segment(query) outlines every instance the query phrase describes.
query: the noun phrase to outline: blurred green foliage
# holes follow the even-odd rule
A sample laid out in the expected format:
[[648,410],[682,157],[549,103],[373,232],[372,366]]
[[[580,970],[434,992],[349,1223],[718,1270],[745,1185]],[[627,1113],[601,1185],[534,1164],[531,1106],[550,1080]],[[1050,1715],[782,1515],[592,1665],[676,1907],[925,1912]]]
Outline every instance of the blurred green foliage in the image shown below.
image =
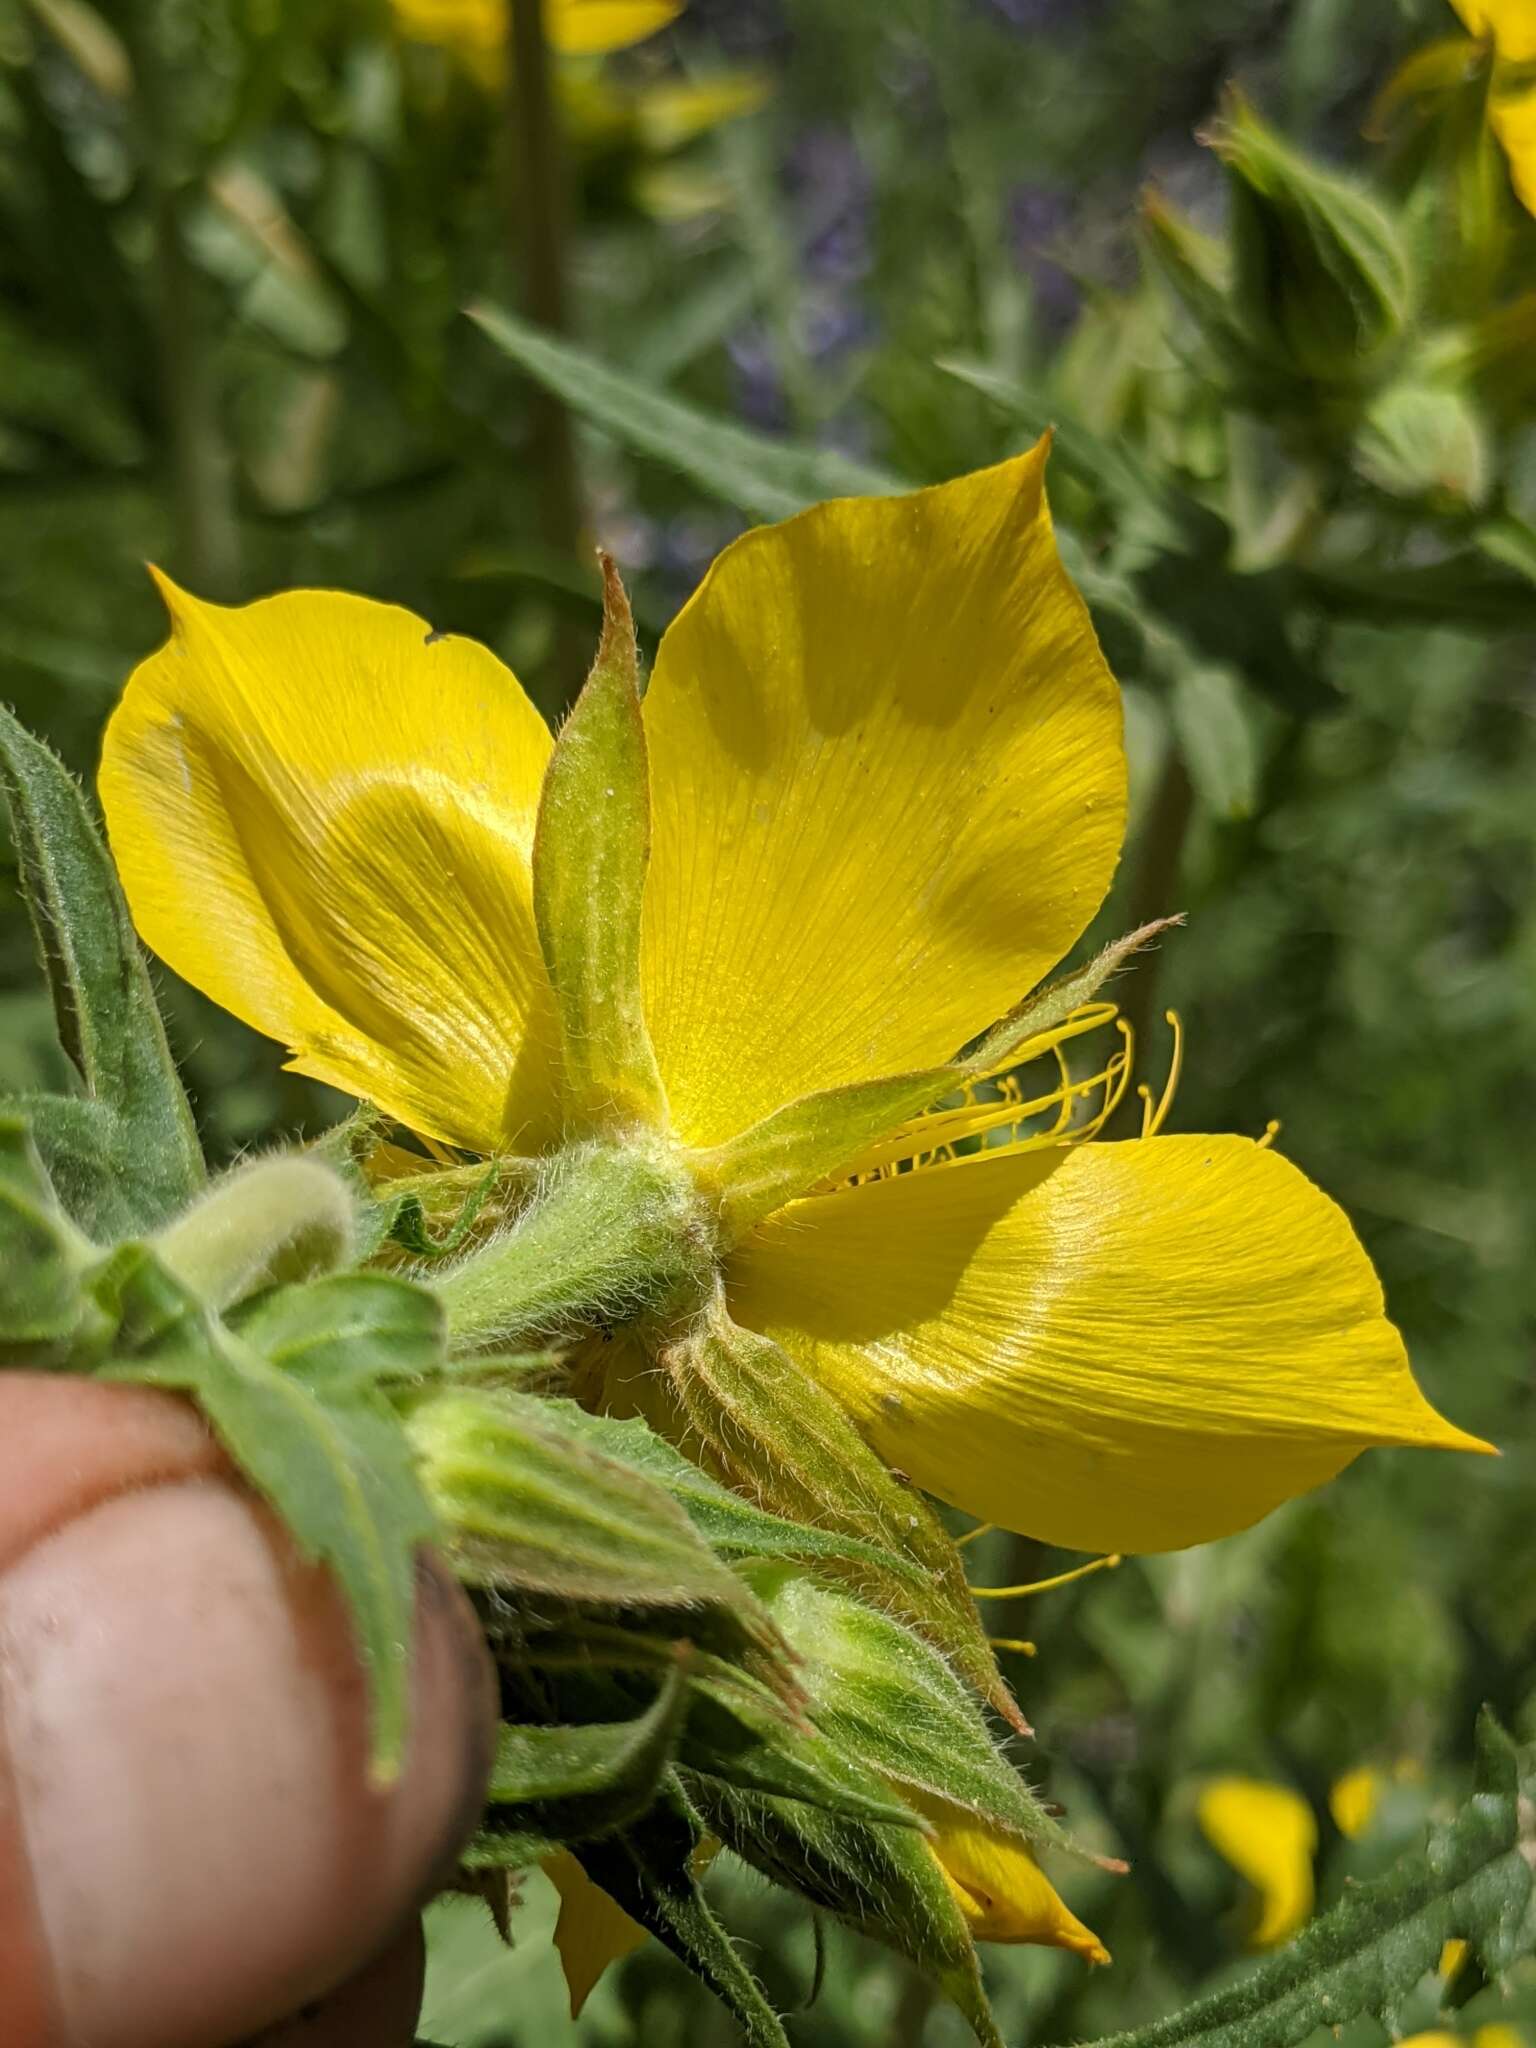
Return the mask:
[[[1135,827],[1099,938],[1171,909],[1190,919],[1121,990],[1156,1067],[1164,1002],[1181,1009],[1190,1047],[1174,1128],[1264,1128],[1352,1212],[1432,1398],[1506,1451],[1498,1464],[1381,1453],[1242,1538],[1065,1587],[1004,1625],[1040,1647],[1010,1672],[1041,1735],[1032,1768],[1088,1838],[1136,1865],[1071,1892],[1117,1958],[1093,1978],[1061,1954],[993,1950],[987,1966],[1007,2039],[1078,2039],[1139,2023],[1243,1968],[1240,1888],[1194,1827],[1195,1788],[1214,1769],[1283,1778],[1318,1806],[1321,1896],[1374,1869],[1467,1785],[1477,1703],[1536,1737],[1531,1277],[1536,1198],[1521,1135],[1536,1128],[1536,318],[1536,230],[1460,87],[1392,109],[1384,141],[1361,132],[1396,64],[1458,24],[1439,0],[698,0],[673,31],[616,59],[560,65],[572,322],[593,360],[716,417],[795,444],[795,476],[941,477],[1010,453],[1054,421],[1053,497],[1066,548],[1126,688]],[[568,699],[600,617],[591,556],[556,519],[532,384],[462,308],[524,304],[521,197],[504,104],[446,51],[398,38],[381,0],[0,0],[0,649],[6,698],[87,777],[116,688],[163,631],[144,558],[212,597],[329,583],[397,600],[498,648],[553,715]],[[465,1900],[438,1907],[425,2033],[472,2048],[728,2042],[731,2023],[652,1946],[602,1984],[578,2030],[565,2020],[544,1879],[531,1879],[512,1955]],[[901,1965],[724,1868],[711,1885],[805,2044],[958,2042],[964,2030]],[[578,441],[588,527],[618,554],[651,637],[768,488],[661,458],[662,440],[585,427]],[[341,1100],[281,1071],[281,1055],[162,974],[173,1036],[214,1158],[333,1121]],[[0,921],[0,1085],[58,1086],[47,1007],[9,871]],[[1412,1767],[1359,1841],[1342,1840],[1326,1814],[1331,1781],[1359,1762]],[[1055,1567],[1030,1545],[991,1535],[969,1554],[987,1583]],[[1457,2028],[1497,2015],[1536,2028],[1536,1975],[1506,2004],[1467,1981]],[[1318,227],[1318,167],[1371,181]],[[1428,1981],[1401,2024],[1436,2024]]]

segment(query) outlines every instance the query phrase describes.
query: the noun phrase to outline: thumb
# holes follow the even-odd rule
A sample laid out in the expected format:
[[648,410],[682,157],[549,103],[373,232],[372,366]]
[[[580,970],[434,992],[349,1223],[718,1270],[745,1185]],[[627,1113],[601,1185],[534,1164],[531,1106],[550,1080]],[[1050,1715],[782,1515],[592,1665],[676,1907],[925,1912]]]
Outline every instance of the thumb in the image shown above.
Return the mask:
[[[490,1667],[473,1615],[456,1585],[431,1563],[420,1572],[413,1644],[411,1741],[400,1780],[385,1794],[366,1782],[367,1698],[344,1607],[329,1574],[300,1562],[276,1522],[237,1481],[191,1409],[163,1394],[84,1381],[0,1374],[0,1997],[14,2048],[215,2048],[295,2013],[371,1962],[450,1867],[479,1810],[491,1753],[496,1705]],[[380,2045],[410,2041],[414,2011],[369,2035]]]

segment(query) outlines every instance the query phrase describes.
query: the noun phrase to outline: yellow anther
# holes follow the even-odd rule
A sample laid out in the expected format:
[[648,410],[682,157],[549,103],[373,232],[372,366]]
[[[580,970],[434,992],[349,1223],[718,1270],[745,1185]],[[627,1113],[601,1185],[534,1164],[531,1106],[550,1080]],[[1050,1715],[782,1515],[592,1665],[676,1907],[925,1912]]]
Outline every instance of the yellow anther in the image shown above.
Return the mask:
[[994,1650],[1011,1651],[1026,1657],[1035,1657],[1038,1653],[1038,1645],[1030,1640],[1014,1638],[988,1637],[988,1643]]
[[1002,1587],[971,1587],[972,1597],[977,1599],[1021,1597],[1055,1589],[1101,1571],[1118,1567],[1123,1560],[1120,1554],[1112,1553],[1041,1581]]
[[1263,1135],[1257,1142],[1258,1149],[1266,1149],[1272,1146],[1282,1127],[1281,1120],[1272,1118],[1267,1123]]

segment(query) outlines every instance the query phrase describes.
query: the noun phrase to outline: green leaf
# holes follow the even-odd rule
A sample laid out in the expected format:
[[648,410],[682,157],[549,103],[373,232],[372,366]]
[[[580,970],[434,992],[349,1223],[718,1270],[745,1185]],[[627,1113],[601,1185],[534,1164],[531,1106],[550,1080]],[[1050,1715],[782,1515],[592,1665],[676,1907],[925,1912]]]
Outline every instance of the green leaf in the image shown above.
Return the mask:
[[887,1783],[910,1786],[978,1816],[1031,1847],[1073,1847],[1059,1826],[1043,1811],[1027,1783],[999,1751],[972,1694],[939,1652],[896,1619],[843,1592],[774,1567],[749,1574],[798,1656],[800,1674],[818,1728]]
[[648,1929],[721,1999],[741,2027],[748,2048],[789,2048],[787,2037],[757,1983],[704,1898],[690,1867],[702,1833],[681,1789],[672,1789],[634,1826],[597,1841],[580,1843],[572,1850],[590,1877],[640,1924]]
[[381,1273],[351,1272],[263,1293],[230,1319],[239,1334],[271,1363],[298,1375],[311,1389],[327,1395],[424,1380],[440,1368],[444,1320],[435,1296],[405,1279]]
[[566,1126],[574,1134],[664,1120],[664,1094],[643,1008],[640,976],[641,906],[650,851],[650,805],[646,745],[641,719],[638,656],[633,619],[617,570],[604,555],[604,628],[591,674],[558,737],[543,783],[533,853],[533,898],[540,943],[562,1024],[562,1086]]
[[766,1797],[712,1784],[699,1787],[699,1808],[706,1825],[738,1856],[775,1881],[785,1885],[854,1928],[899,1950],[933,1978],[963,2013],[986,2048],[1003,2048],[981,1981],[976,1951],[943,1871],[921,1835],[909,1829],[873,1825],[797,1801]]
[[22,885],[50,989],[61,1042],[78,1073],[88,1099],[101,1107],[101,1141],[110,1143],[112,1179],[92,1190],[60,1187],[60,1193],[93,1194],[76,1217],[89,1229],[151,1228],[191,1199],[203,1182],[203,1164],[193,1120],[172,1059],[146,968],[112,864],[80,788],[53,754],[0,706],[0,780],[8,807]]
[[1171,691],[1170,708],[1175,735],[1194,788],[1217,819],[1238,820],[1251,816],[1257,800],[1259,764],[1252,725],[1241,682],[1232,670],[1217,664],[1193,663],[1180,669]]
[[474,1585],[641,1620],[731,1656],[749,1647],[776,1657],[781,1645],[776,1631],[750,1589],[711,1552],[682,1510],[646,1478],[539,1421],[536,1402],[491,1390],[434,1392],[416,1403],[406,1419],[410,1439],[419,1454],[426,1488],[445,1524],[444,1544],[460,1575]]
[[36,1367],[86,1360],[111,1329],[82,1284],[92,1251],[64,1214],[32,1143],[26,1120],[10,1114],[0,1116],[0,1361]]
[[531,1863],[561,1845],[609,1832],[638,1818],[652,1805],[675,1751],[689,1701],[688,1656],[682,1652],[664,1675],[651,1704],[631,1720],[568,1725],[501,1724],[487,1801],[489,1810],[480,1835],[465,1854],[469,1867]]
[[789,1520],[831,1528],[919,1566],[919,1576],[851,1563],[846,1572],[859,1592],[905,1618],[946,1656],[977,1692],[1022,1731],[1025,1723],[999,1674],[967,1585],[960,1556],[919,1492],[877,1457],[842,1408],[794,1366],[780,1347],[761,1335],[738,1328],[718,1301],[687,1336],[662,1351],[661,1361],[688,1449],[724,1482]]
[[836,453],[772,440],[696,408],[498,309],[481,306],[470,311],[487,336],[544,388],[558,395],[572,410],[628,447],[687,477],[705,493],[757,520],[778,521],[824,499],[852,495],[881,495],[913,488],[910,484]]
[[[311,1385],[303,1374],[302,1304],[292,1297],[283,1310],[288,1368],[263,1357],[248,1338],[225,1327],[138,1244],[114,1253],[97,1278],[97,1297],[120,1318],[122,1353],[101,1376],[176,1389],[193,1397],[236,1464],[279,1513],[301,1554],[331,1566],[347,1599],[371,1695],[371,1774],[380,1786],[398,1776],[407,1733],[408,1682],[417,1550],[437,1534],[436,1521],[415,1473],[413,1455],[396,1413],[371,1384],[330,1367]],[[321,1361],[336,1340],[336,1289],[320,1288],[313,1312]]]
[[1395,2010],[1424,1976],[1435,1970],[1445,1940],[1465,1939],[1490,1976],[1506,1968],[1529,1944],[1523,1928],[1533,1888],[1529,1841],[1521,1839],[1521,1808],[1529,1801],[1532,1767],[1485,1710],[1478,1732],[1478,1766],[1473,1795],[1453,1821],[1431,1829],[1425,1848],[1379,1879],[1351,1886],[1335,1906],[1314,1920],[1294,1942],[1239,1981],[1145,2028],[1104,2038],[1091,2048],[1293,2048],[1324,2024],[1337,2031],[1360,2014],[1374,2014],[1396,2033]]

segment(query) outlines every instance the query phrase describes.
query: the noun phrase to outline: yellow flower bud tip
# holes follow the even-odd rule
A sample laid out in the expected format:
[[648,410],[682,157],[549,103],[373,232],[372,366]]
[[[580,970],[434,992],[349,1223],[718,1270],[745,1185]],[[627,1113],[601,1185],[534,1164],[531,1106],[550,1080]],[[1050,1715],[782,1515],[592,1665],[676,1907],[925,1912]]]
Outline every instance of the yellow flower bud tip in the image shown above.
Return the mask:
[[1464,1966],[1470,1953],[1470,1944],[1462,1938],[1453,1937],[1444,1943],[1437,1964],[1437,1973],[1447,1984],[1456,1977]]
[[974,1940],[1059,1947],[1078,1955],[1092,1965],[1109,1964],[1111,1955],[1096,1935],[1070,1911],[1023,1842],[991,1826],[977,1816],[948,1803],[907,1789],[905,1793],[936,1830],[928,1848],[939,1864]]

